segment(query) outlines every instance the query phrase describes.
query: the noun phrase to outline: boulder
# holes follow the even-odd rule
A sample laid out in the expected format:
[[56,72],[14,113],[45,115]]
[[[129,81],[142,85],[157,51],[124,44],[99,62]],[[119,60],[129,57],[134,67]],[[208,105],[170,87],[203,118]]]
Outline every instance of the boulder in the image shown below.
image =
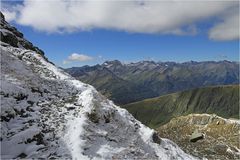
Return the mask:
[[153,142],[159,144],[161,143],[161,139],[155,131],[152,136]]
[[204,138],[204,135],[197,130],[195,130],[192,134],[190,138],[190,141],[193,142],[197,142],[199,140]]

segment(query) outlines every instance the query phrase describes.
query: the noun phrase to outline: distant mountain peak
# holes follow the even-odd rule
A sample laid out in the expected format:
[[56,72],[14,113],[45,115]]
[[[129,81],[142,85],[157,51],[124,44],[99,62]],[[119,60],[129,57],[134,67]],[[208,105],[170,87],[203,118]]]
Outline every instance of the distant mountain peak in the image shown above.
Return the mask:
[[102,64],[103,66],[116,65],[122,65],[122,63],[118,60],[114,60],[110,61],[106,61]]

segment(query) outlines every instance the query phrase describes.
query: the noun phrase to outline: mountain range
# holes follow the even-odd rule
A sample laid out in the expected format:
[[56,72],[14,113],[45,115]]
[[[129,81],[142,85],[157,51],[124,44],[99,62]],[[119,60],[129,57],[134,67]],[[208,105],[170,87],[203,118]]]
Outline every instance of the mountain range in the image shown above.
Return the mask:
[[167,94],[207,86],[218,85],[239,84],[239,62],[223,61],[214,62],[216,61],[196,62],[192,61],[183,63],[166,62],[143,61],[134,63],[124,64],[117,60],[112,61],[107,61],[100,65],[91,66],[75,67],[66,69],[64,70],[77,79],[92,85],[104,95],[116,103],[121,105],[130,103]]

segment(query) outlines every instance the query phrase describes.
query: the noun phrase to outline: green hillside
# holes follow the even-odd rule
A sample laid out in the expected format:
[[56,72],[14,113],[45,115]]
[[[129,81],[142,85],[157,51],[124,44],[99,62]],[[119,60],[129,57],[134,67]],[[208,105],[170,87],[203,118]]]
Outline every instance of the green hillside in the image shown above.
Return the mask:
[[169,121],[171,118],[176,117],[183,115],[187,115],[191,113],[214,113],[225,118],[239,118],[239,85],[228,85],[226,86],[218,86],[210,87],[195,89],[187,91],[179,92],[155,98],[148,99],[141,101],[133,103],[128,104],[123,106],[125,108],[131,113],[132,113],[135,118],[139,120],[146,125],[155,128]]

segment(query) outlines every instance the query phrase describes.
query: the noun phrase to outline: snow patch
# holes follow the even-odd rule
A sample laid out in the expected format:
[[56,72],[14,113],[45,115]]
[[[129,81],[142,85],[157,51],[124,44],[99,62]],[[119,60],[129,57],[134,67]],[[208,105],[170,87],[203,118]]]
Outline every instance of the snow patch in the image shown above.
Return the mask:
[[[97,153],[101,158],[102,159],[110,159],[112,158],[111,155],[118,153],[124,150],[125,148],[122,147],[118,148],[113,148],[107,144],[103,145],[101,147],[97,152]],[[99,158],[95,158],[93,159],[97,159]]]

